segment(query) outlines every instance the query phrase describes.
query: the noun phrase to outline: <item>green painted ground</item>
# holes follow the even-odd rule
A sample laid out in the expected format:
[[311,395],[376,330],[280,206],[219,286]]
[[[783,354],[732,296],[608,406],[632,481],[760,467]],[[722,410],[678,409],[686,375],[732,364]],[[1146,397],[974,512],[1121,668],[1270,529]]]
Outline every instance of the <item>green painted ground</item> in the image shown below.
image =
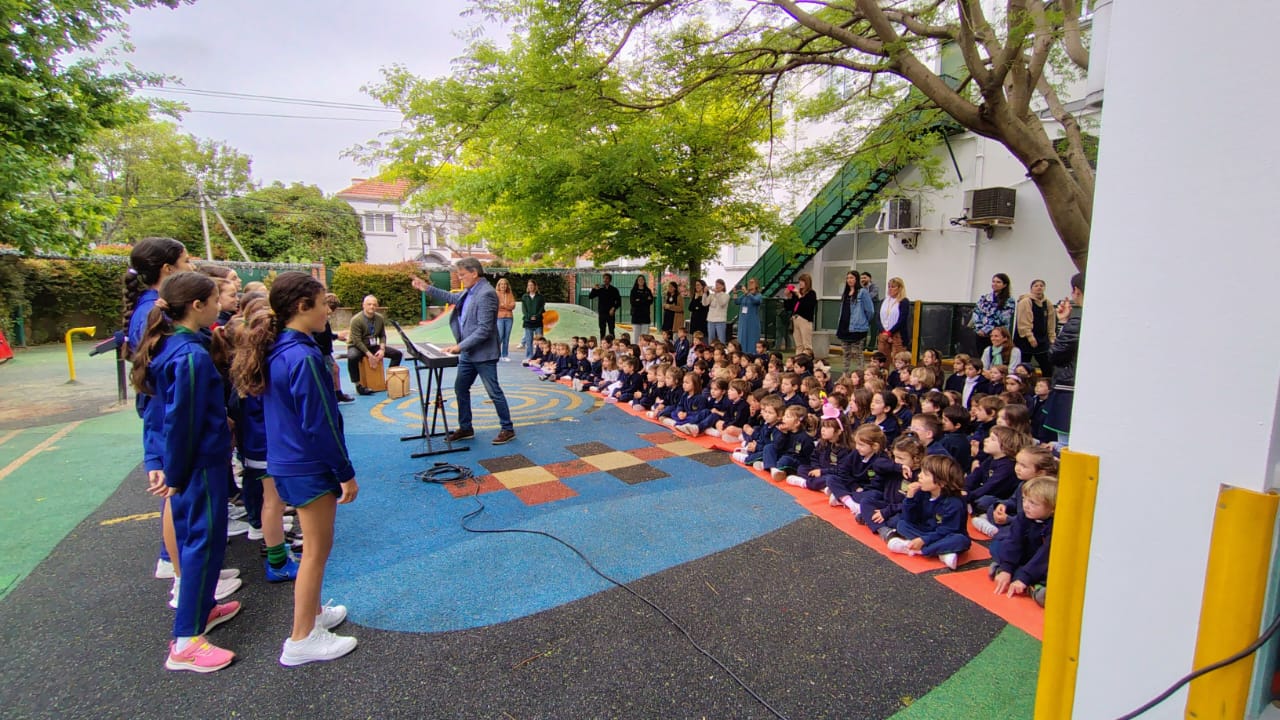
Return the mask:
[[902,699],[907,706],[889,720],[939,720],[945,718],[982,718],[986,720],[1024,720],[1033,716],[1041,643],[1019,629],[1008,626],[980,653],[958,672],[921,699]]
[[[0,600],[52,550],[57,544],[119,487],[121,480],[139,463],[141,422],[131,408],[85,421],[19,467],[9,468],[21,455],[68,426],[64,424],[28,428],[1,446],[0,474],[9,471],[0,481]],[[10,446],[20,440],[24,451],[16,452]]]

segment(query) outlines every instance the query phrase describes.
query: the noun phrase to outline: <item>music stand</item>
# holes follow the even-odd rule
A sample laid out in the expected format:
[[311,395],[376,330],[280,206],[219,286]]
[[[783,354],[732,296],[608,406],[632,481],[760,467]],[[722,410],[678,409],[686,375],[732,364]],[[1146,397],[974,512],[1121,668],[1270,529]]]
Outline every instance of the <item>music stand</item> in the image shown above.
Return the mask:
[[[412,459],[469,450],[469,445],[456,445],[448,439],[449,431],[447,412],[444,407],[444,399],[442,394],[444,365],[436,362],[429,356],[424,354],[414,342],[410,340],[401,326],[395,320],[389,320],[404,342],[406,351],[413,360],[421,409],[422,424],[420,434],[401,437],[401,441],[426,440],[426,451],[410,454]],[[434,449],[431,438],[445,436],[446,449]],[[435,396],[430,408],[431,417],[428,423],[428,406],[433,386],[435,390]],[[435,432],[438,417],[443,419],[443,432]],[[422,372],[425,368],[427,372],[425,384]]]

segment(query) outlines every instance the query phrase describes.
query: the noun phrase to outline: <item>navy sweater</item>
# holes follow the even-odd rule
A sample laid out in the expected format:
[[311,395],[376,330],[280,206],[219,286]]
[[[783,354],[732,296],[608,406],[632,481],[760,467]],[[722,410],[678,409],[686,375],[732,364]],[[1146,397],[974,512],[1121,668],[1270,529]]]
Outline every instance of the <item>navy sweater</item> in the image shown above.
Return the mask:
[[1053,521],[1052,517],[1045,520],[1030,520],[1020,512],[1013,518],[1008,534],[1002,534],[997,547],[996,559],[1001,571],[1009,572],[1015,581],[1020,581],[1029,586],[1044,583],[1047,577]]

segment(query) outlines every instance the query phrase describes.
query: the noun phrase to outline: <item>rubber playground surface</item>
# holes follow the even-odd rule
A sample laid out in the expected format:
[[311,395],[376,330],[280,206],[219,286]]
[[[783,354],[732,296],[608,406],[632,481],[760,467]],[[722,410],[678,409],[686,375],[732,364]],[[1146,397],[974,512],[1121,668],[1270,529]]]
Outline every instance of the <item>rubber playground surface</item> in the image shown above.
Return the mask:
[[[323,597],[348,605],[351,617],[340,631],[361,640],[354,654],[334,662],[285,669],[276,661],[290,622],[291,587],[264,583],[258,546],[241,537],[231,539],[226,563],[242,570],[242,615],[211,633],[211,640],[239,654],[231,668],[206,676],[165,671],[162,664],[172,616],[166,604],[169,583],[151,578],[158,541],[157,505],[141,488],[139,421],[131,408],[103,413],[115,397],[114,364],[107,358],[86,358],[88,344],[75,346],[80,385],[68,387],[62,348],[30,349],[0,369],[0,717],[190,717],[764,718],[803,718],[1030,718],[1039,654],[1037,611],[1028,599],[991,598],[978,544],[955,573],[933,561],[887,556],[847,518],[727,460],[728,455],[559,384],[539,382],[516,361],[498,366],[519,434],[511,444],[492,446],[497,421],[479,383],[473,391],[477,436],[465,452],[411,460],[424,441],[401,442],[422,423],[417,393],[394,401],[380,393],[341,407],[362,494],[341,510]],[[461,523],[481,502],[485,511],[467,522],[471,529],[515,528],[553,533],[684,626],[689,638],[636,596],[600,577],[565,546],[537,534],[471,534]],[[415,476],[435,460],[466,465],[478,477],[457,486],[424,483]],[[565,311],[553,337],[594,333],[594,319]],[[440,322],[411,332],[417,340],[445,341]],[[759,701],[690,643],[690,637],[750,687]]]

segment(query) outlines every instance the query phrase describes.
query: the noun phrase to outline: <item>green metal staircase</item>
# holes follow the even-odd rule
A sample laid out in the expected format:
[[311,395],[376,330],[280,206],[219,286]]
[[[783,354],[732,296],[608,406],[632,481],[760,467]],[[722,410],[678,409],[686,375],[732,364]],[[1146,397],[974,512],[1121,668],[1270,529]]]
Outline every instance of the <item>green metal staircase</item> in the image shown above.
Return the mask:
[[905,133],[917,137],[931,133],[955,134],[961,129],[948,117],[935,110],[910,110],[911,105],[920,105],[923,96],[913,89],[905,99],[876,130],[871,133],[861,147],[845,165],[841,167],[791,223],[803,246],[797,253],[785,252],[776,245],[769,247],[743,277],[740,284],[745,287],[747,279],[756,278],[765,297],[775,297],[806,263],[855,217],[861,214],[903,167],[905,163],[893,158],[880,158],[875,150],[884,147],[896,136]]

